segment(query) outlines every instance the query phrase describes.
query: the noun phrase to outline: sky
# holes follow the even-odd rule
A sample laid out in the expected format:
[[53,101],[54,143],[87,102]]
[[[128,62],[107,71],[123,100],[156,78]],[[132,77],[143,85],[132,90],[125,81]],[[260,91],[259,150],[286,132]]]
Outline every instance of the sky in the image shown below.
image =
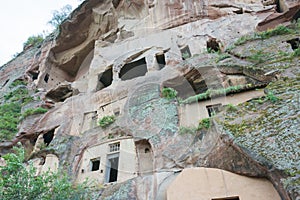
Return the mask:
[[53,29],[51,25],[46,23],[51,20],[53,15],[53,11],[58,10],[58,11],[64,6],[68,4],[72,6],[72,9],[75,9],[84,1],[80,0],[8,0],[0,0],[1,5],[0,8],[0,25],[1,29],[0,34],[0,66],[1,66],[11,60],[15,54],[22,52],[23,47],[23,43],[31,36],[41,34],[45,31],[49,33]]

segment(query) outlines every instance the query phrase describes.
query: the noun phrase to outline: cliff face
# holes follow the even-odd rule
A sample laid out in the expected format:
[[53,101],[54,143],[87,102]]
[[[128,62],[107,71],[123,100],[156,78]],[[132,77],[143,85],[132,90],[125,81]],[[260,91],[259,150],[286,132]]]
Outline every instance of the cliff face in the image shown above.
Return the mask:
[[[105,186],[97,189],[100,199],[173,199],[166,192],[181,169],[199,167],[216,168],[251,177],[265,178],[271,182],[282,199],[299,199],[299,194],[299,103],[299,48],[300,26],[292,21],[299,18],[300,2],[291,0],[273,1],[247,0],[225,1],[188,0],[180,1],[160,1],[86,0],[60,26],[58,32],[50,35],[41,46],[28,48],[16,58],[0,68],[0,94],[2,106],[12,104],[22,106],[15,116],[22,116],[15,135],[3,137],[0,146],[1,153],[6,153],[19,142],[25,147],[28,160],[46,160],[43,167],[55,168],[55,164],[67,171],[75,182],[82,182],[86,177]],[[28,109],[35,109],[40,107],[49,110],[24,115]],[[23,80],[26,84],[17,85],[15,80]],[[263,33],[256,30],[268,30]],[[19,99],[11,97],[17,94]]]

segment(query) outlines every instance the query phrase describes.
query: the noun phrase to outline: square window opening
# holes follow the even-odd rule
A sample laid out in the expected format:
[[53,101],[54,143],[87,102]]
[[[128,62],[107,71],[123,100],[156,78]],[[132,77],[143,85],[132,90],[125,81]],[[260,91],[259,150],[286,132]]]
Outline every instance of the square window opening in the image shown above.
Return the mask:
[[91,171],[98,171],[100,168],[100,158],[96,158],[98,159],[92,159],[91,162]]
[[192,55],[188,45],[184,46],[184,47],[180,49],[182,55],[182,59],[185,60],[191,57]]

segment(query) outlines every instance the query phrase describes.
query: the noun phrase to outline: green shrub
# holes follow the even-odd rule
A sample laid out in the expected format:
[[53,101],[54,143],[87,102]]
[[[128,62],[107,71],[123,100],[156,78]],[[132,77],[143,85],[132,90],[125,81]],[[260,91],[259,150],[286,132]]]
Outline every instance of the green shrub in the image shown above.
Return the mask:
[[[1,106],[0,104],[0,140],[3,141],[9,140],[13,139],[13,138],[18,131],[17,127],[19,122],[20,122],[21,112],[21,107],[33,100],[33,97],[29,96],[28,91],[26,87],[20,87],[7,94],[3,96],[5,101]],[[13,82],[10,86],[12,88],[20,85],[24,85],[24,82],[18,80]]]
[[300,57],[300,47],[295,50],[294,51],[292,54],[292,57]]
[[226,107],[226,111],[230,112],[234,112],[238,110],[236,106],[232,104],[227,104]]
[[230,55],[225,53],[226,54],[219,54],[218,59],[217,57],[216,62],[219,62],[226,59],[232,57]]
[[190,58],[190,54],[187,52],[183,52],[182,54],[182,58],[185,60],[189,58]]
[[290,29],[285,26],[281,25],[277,26],[276,28],[261,32],[257,34],[261,39],[267,39],[273,36],[280,35],[290,34],[294,33],[294,30]]
[[29,37],[26,42],[23,43],[23,48],[25,48],[30,45],[35,46],[36,46],[42,43],[44,39],[42,35],[40,34],[41,35],[34,36],[34,35]]
[[36,108],[30,108],[26,110],[25,111],[22,115],[22,117],[23,119],[27,117],[28,116],[36,114],[42,114],[47,112],[48,110],[44,108],[40,107]]
[[262,97],[260,97],[256,99],[253,99],[253,101],[259,103],[259,104],[263,104],[265,101],[266,100]]
[[37,176],[36,173],[36,167],[35,169],[31,163],[27,166],[23,163],[25,154],[23,149],[18,148],[14,148],[15,153],[10,153],[3,156],[6,162],[6,166],[0,166],[0,199],[5,200],[17,199],[40,200],[58,200],[62,199],[73,200],[73,199],[80,200],[91,199],[91,192],[86,183],[75,185],[72,184],[67,175],[60,171],[56,172],[52,172],[48,171]]
[[11,140],[18,131],[17,126],[19,122],[19,119],[21,115],[21,105],[18,103],[6,103],[1,105],[0,106],[0,140],[3,141],[7,140]]
[[209,129],[211,124],[210,118],[205,118],[201,120],[198,125],[198,130],[203,129]]
[[13,88],[17,86],[22,85],[26,86],[26,83],[24,81],[20,80],[16,80],[12,82],[9,87],[12,88]]
[[4,94],[4,98],[7,102],[8,100],[13,101],[17,101],[21,100],[28,95],[28,90],[25,88],[19,88],[15,90],[14,90],[11,92],[5,95]]
[[208,89],[206,92],[202,93],[189,97],[181,102],[181,103],[186,104],[188,104],[211,98],[220,96],[232,93],[235,93],[241,91],[241,90],[253,87],[252,85],[248,84],[244,85],[231,86],[226,88],[214,89]]
[[248,41],[252,41],[258,39],[267,39],[273,36],[280,35],[291,34],[296,32],[292,29],[286,27],[282,25],[280,25],[276,27],[276,28],[261,32],[250,35],[245,35],[239,38],[234,44],[236,46],[244,44]]
[[162,96],[167,99],[170,100],[176,98],[176,97],[178,93],[175,89],[167,87],[168,88],[163,88],[162,91]]
[[112,116],[104,116],[104,117],[100,119],[98,123],[99,123],[100,127],[104,128],[110,125],[111,124],[116,120],[114,115],[110,115]]
[[266,61],[269,55],[268,55],[261,50],[258,51],[248,57],[249,60],[256,63],[257,64],[262,63]]
[[256,38],[251,35],[245,35],[241,37],[233,44],[237,45],[241,45],[244,44],[248,41],[250,41]]
[[277,102],[279,100],[278,97],[277,98],[271,90],[269,93],[268,91],[266,98],[272,102],[273,103]]

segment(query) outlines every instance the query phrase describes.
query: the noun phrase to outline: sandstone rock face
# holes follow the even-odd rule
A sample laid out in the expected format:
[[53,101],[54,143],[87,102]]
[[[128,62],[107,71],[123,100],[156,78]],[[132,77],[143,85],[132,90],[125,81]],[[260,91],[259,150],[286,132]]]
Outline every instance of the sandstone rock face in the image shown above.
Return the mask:
[[[1,153],[5,153],[20,141],[26,149],[28,159],[45,160],[46,166],[36,164],[43,171],[48,166],[56,170],[55,163],[69,173],[75,183],[82,182],[86,177],[101,187],[96,192],[99,199],[173,199],[167,193],[173,191],[171,186],[186,168],[204,167],[221,169],[244,176],[264,178],[267,184],[274,186],[272,194],[281,199],[299,199],[299,152],[297,122],[299,115],[297,104],[299,89],[299,25],[291,24],[291,20],[299,17],[299,1],[262,1],[258,0],[214,1],[201,0],[165,1],[86,0],[60,25],[59,32],[51,34],[41,46],[28,48],[12,61],[0,68],[0,96],[2,104],[8,103],[4,95],[11,91],[10,84],[17,79],[26,80],[28,89],[34,97],[34,101],[24,106],[23,110],[39,107],[48,108],[48,112],[36,114],[23,119],[18,128],[19,132],[13,140],[0,143]],[[289,28],[269,33],[253,33],[256,29],[263,30],[282,23],[289,24]],[[230,198],[214,194],[207,198]]]
[[[208,197],[213,196],[218,197],[227,196],[236,197],[238,193],[239,198],[248,199],[259,198],[264,195],[264,199],[276,199],[280,200],[280,196],[274,192],[273,186],[268,182],[264,180],[259,179],[247,178],[230,173],[223,170],[208,168],[197,168],[193,169],[184,169],[183,171],[176,179],[171,185],[167,192],[167,199],[196,199],[201,195],[203,199],[207,199],[206,194]],[[241,182],[246,185],[241,187],[245,190],[241,190],[240,186],[236,186],[233,184],[241,184]],[[213,192],[209,184],[214,185],[216,190]],[[247,185],[254,185],[258,188],[248,188]],[[199,187],[203,189],[203,191],[199,191]],[[179,195],[177,192],[179,189],[181,192]],[[189,185],[184,184],[185,182],[189,182]],[[243,179],[242,181],[238,179]]]

